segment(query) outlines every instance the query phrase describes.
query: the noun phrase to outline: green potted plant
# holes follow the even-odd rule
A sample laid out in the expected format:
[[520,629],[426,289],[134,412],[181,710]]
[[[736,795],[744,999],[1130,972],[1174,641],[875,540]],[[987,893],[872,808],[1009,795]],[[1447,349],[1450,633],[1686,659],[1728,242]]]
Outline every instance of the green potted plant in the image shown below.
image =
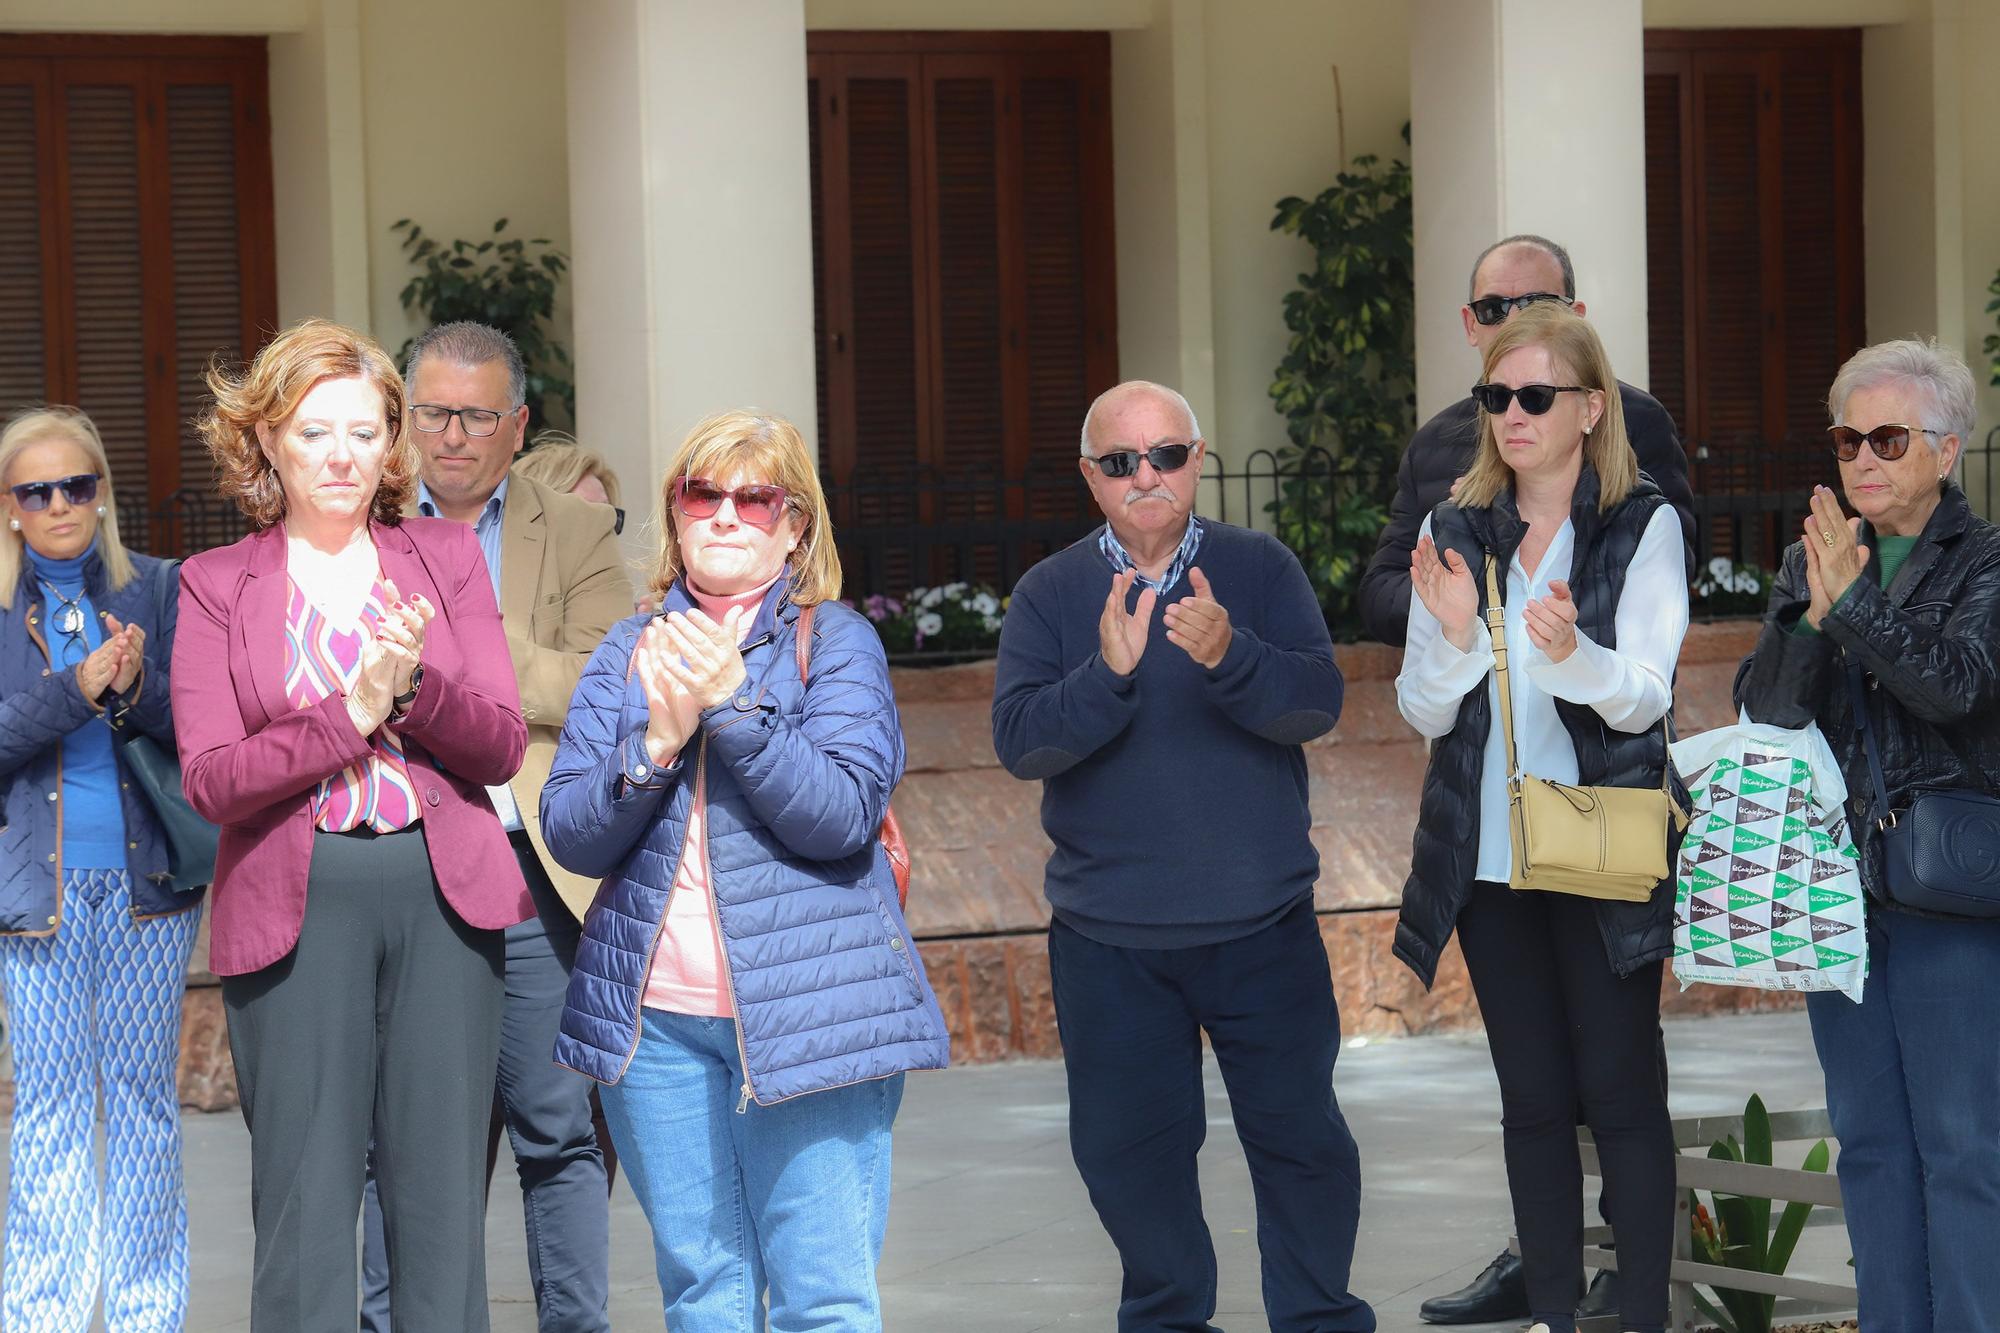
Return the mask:
[[1312,248],[1312,264],[1284,299],[1283,318],[1291,336],[1269,392],[1286,424],[1288,443],[1278,451],[1279,493],[1266,507],[1280,539],[1298,553],[1336,631],[1358,628],[1353,595],[1386,519],[1400,453],[1415,425],[1414,260],[1410,166],[1399,158],[1383,165],[1375,155],[1361,155],[1316,197],[1279,200],[1271,229],[1298,236]]
[[[1696,1191],[1690,1190],[1690,1224],[1696,1261],[1779,1277],[1785,1272],[1814,1204],[1795,1201],[1786,1204],[1773,1230],[1772,1200],[1713,1193],[1713,1210],[1703,1205]],[[1720,1306],[1696,1290],[1694,1304],[1725,1333],[1771,1333],[1775,1297],[1727,1288],[1713,1289]],[[1771,1119],[1760,1097],[1751,1096],[1743,1117],[1744,1139],[1740,1145],[1732,1135],[1711,1145],[1709,1158],[1766,1166],[1772,1163]],[[1831,1151],[1823,1138],[1806,1153],[1802,1170],[1823,1173],[1828,1169]]]
[[[557,288],[568,266],[568,256],[545,238],[507,238],[508,218],[499,219],[486,239],[440,241],[406,218],[392,224],[391,230],[403,234],[402,250],[419,271],[400,292],[401,305],[428,325],[465,320],[488,324],[512,336],[527,367],[526,401],[532,430],[551,424],[550,407],[560,406],[563,421],[574,422],[575,394],[569,353],[550,333]],[[406,361],[410,340],[398,352],[399,361]]]

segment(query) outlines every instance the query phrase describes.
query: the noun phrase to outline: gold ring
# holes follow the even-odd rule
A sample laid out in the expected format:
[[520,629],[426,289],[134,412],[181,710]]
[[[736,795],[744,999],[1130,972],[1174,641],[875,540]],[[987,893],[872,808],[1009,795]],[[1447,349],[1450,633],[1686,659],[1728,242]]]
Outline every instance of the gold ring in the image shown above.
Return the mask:
[[1825,545],[1830,548],[1834,546],[1836,539],[1834,533],[1830,530],[1822,529],[1821,532],[1822,539]]

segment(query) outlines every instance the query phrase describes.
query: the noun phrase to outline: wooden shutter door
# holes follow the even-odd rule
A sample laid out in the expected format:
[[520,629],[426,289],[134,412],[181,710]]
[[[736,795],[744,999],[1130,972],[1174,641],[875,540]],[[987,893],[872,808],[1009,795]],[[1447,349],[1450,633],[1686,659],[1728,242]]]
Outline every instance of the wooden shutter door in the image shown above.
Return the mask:
[[58,101],[64,112],[58,129],[59,171],[68,217],[67,253],[61,257],[70,275],[70,325],[73,331],[74,377],[68,398],[91,417],[103,438],[116,491],[129,502],[160,503],[173,489],[173,469],[151,469],[148,444],[159,409],[148,400],[166,383],[148,334],[159,322],[157,303],[148,300],[142,218],[159,219],[163,204],[141,167],[141,124],[145,109],[145,67],[134,61],[62,62],[57,68]]
[[1687,371],[1693,354],[1693,332],[1688,316],[1689,248],[1692,242],[1692,193],[1684,186],[1685,146],[1689,136],[1688,57],[1685,52],[1648,52],[1645,57],[1644,106],[1650,391],[1685,433],[1692,433]]
[[1017,409],[1025,430],[1016,455],[1029,471],[1073,472],[1082,417],[1091,400],[1116,379],[1114,257],[1112,247],[1108,89],[1100,77],[1101,65],[1092,53],[1026,61],[1019,81],[1022,239],[1024,400]]
[[43,399],[58,356],[61,329],[51,315],[59,306],[55,267],[43,259],[53,248],[58,228],[53,196],[54,153],[48,141],[50,87],[46,67],[33,62],[0,59],[0,413]]

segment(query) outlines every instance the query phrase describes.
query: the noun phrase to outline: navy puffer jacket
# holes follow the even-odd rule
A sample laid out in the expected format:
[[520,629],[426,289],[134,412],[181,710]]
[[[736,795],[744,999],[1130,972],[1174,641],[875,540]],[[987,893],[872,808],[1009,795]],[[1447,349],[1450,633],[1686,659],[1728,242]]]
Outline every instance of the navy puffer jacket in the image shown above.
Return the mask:
[[[620,1080],[639,1042],[643,987],[676,874],[700,771],[705,764],[710,877],[749,1086],[744,1091],[760,1105],[909,1070],[944,1068],[950,1051],[945,1025],[902,913],[877,830],[905,759],[901,732],[881,643],[864,617],[834,602],[816,608],[808,688],[798,680],[794,635],[798,616],[782,577],[762,603],[743,648],[747,677],[735,696],[702,714],[699,734],[666,769],[651,766],[643,744],[648,712],[639,683],[628,671],[633,648],[649,616],[617,624],[592,656],[571,703],[541,807],[544,834],[553,857],[575,873],[604,878],[585,920],[555,1050],[556,1062],[607,1084]],[[664,610],[687,610],[690,600],[679,585],[669,591]]]
[[[48,654],[42,590],[25,564],[11,607],[0,610],[0,934],[53,935],[61,925],[61,798],[60,741],[84,725],[102,725],[107,716],[80,693],[74,669],[55,669]],[[160,742],[172,754],[174,747],[168,672],[177,602],[178,573],[170,563],[134,553],[135,577],[123,589],[109,590],[103,562],[93,552],[85,568],[85,586],[94,610],[146,630],[143,673],[132,696],[122,701],[106,696],[111,718]],[[120,797],[127,833],[133,912],[139,920],[198,907],[202,892],[178,892],[168,878],[169,846],[154,812],[114,746],[121,772]]]

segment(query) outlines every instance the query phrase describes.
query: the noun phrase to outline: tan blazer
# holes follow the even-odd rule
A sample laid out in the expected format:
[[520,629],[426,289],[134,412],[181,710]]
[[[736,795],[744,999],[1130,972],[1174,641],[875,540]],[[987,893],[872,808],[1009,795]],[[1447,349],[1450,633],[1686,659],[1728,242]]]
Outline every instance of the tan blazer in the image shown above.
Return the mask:
[[613,509],[556,491],[526,476],[511,474],[502,519],[500,605],[528,734],[524,760],[509,786],[538,856],[567,907],[580,921],[593,899],[599,881],[567,872],[550,857],[540,829],[539,801],[552,765],[569,702],[589,658],[613,624],[633,613],[633,592],[614,534]]

